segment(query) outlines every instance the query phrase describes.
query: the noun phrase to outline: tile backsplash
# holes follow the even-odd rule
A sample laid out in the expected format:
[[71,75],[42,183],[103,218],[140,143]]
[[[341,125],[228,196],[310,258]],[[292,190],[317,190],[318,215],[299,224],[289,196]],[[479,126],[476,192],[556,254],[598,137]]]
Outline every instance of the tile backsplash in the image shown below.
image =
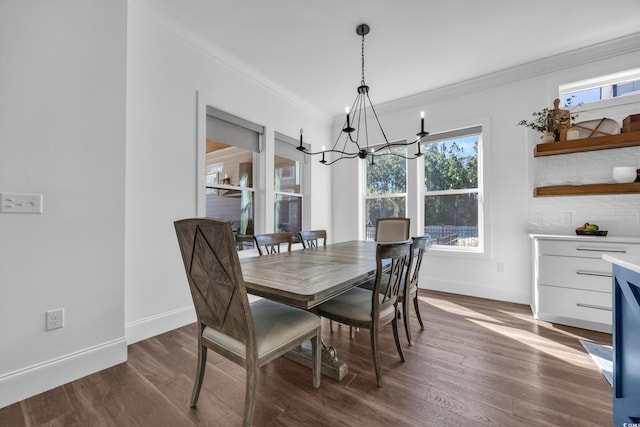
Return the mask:
[[[632,166],[640,169],[640,146],[540,157],[535,158],[530,154],[528,172],[530,194],[528,198],[528,232],[558,234],[573,234],[576,227],[586,222],[598,224],[601,228],[608,231],[610,236],[619,236],[640,237],[640,194],[627,194],[545,197],[533,197],[533,188],[541,186],[593,184],[598,183],[613,183],[612,172],[614,166]],[[640,102],[614,110],[593,110],[588,113],[593,117],[606,117],[613,118],[621,124],[623,118],[630,114],[640,113]],[[534,146],[539,142],[532,136],[529,140],[530,149],[529,153],[533,153]]]

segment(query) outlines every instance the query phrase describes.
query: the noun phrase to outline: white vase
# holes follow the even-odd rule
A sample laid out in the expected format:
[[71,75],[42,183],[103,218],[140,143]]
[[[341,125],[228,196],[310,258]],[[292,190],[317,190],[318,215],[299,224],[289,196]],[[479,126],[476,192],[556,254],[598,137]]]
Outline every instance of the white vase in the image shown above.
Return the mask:
[[554,142],[555,140],[555,136],[553,132],[545,132],[541,137],[541,143],[545,143]]

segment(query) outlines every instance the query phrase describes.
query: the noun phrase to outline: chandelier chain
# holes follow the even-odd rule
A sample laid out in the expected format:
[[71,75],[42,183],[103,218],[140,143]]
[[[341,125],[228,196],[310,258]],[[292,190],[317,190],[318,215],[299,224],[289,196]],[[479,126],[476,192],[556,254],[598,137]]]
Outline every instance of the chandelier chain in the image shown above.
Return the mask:
[[363,32],[362,36],[361,49],[361,72],[362,76],[361,81],[361,85],[365,85],[365,56],[364,51],[365,35]]

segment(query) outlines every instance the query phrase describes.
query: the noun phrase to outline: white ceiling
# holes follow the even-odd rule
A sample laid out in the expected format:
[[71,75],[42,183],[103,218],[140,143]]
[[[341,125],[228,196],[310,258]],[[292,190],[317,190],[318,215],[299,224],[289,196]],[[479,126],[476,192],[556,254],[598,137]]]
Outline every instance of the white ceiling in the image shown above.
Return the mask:
[[314,105],[328,114],[337,115],[352,102],[361,78],[361,40],[354,30],[359,23],[367,23],[372,29],[365,39],[365,75],[372,101],[377,104],[466,80],[521,64],[637,32],[640,28],[640,0],[445,0],[226,0],[139,0],[218,50],[221,49],[278,87]]

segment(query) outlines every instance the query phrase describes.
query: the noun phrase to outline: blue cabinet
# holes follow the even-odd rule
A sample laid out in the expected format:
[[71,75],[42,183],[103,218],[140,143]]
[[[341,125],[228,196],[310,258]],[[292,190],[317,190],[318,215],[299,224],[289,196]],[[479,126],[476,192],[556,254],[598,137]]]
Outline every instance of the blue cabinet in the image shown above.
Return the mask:
[[618,265],[614,261],[613,270],[613,358],[614,370],[613,393],[613,419],[616,426],[622,426],[626,423],[640,423],[640,273]]

